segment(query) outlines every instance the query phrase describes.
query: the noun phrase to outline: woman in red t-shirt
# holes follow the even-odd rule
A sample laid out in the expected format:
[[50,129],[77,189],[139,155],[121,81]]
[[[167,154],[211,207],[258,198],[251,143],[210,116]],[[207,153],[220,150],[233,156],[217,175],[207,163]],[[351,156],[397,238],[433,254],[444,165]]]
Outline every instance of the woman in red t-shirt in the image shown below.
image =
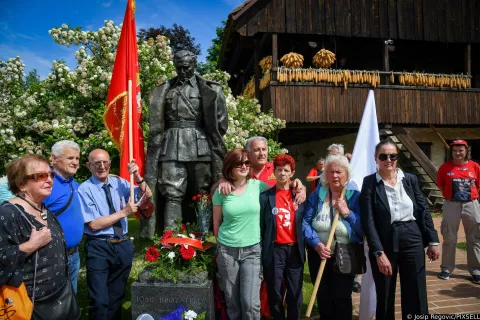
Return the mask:
[[287,313],[287,319],[296,320],[300,319],[302,300],[303,268],[305,260],[305,249],[302,229],[303,209],[303,204],[298,205],[294,201],[293,191],[289,183],[295,172],[295,161],[290,155],[282,154],[275,157],[273,162],[276,181],[276,187],[264,192],[260,195],[261,215],[262,260],[265,278],[268,286],[268,295],[271,317],[273,319],[285,319],[285,313],[283,301],[282,284],[285,275]]

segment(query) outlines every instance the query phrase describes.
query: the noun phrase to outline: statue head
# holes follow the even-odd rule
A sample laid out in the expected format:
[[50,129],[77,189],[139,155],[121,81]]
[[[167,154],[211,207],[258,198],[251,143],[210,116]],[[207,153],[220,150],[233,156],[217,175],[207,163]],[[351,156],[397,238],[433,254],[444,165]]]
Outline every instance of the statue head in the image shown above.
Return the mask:
[[189,79],[194,76],[196,65],[196,56],[192,52],[185,50],[181,50],[174,54],[174,62],[176,69],[177,74],[180,81],[184,81]]

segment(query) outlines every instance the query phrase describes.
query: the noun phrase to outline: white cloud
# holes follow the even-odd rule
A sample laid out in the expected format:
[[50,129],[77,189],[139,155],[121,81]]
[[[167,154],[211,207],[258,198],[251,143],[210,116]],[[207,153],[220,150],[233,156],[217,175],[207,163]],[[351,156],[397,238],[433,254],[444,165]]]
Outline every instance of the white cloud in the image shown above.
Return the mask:
[[103,2],[102,5],[103,7],[108,8],[112,5],[112,1],[107,1],[109,2]]

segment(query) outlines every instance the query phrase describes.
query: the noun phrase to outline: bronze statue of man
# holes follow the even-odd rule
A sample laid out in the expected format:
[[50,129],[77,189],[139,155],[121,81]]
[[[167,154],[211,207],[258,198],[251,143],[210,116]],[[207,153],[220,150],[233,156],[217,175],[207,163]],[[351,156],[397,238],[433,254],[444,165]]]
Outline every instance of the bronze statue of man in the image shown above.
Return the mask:
[[[223,158],[226,152],[226,148],[222,138],[228,128],[228,117],[225,97],[221,85],[215,82],[207,80],[195,74],[196,58],[194,54],[185,50],[181,50],[174,55],[174,62],[178,76],[154,89],[149,96],[150,124],[146,162],[146,171],[145,178],[154,193],[157,200],[159,191],[162,197],[163,208],[157,206],[156,215],[163,218],[163,226],[170,226],[175,223],[176,219],[182,217],[182,202],[188,186],[196,193],[208,193],[212,184],[220,178]],[[144,220],[141,226],[141,237],[152,237],[155,231],[156,221],[154,214],[149,220]]]

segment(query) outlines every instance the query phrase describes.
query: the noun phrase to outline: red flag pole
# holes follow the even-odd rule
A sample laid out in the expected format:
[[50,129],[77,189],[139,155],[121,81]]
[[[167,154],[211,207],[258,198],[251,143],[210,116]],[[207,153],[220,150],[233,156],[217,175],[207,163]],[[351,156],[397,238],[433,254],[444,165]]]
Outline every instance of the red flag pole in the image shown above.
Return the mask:
[[[129,139],[128,144],[129,142],[129,162],[132,162],[133,158],[133,123],[132,125],[133,120],[132,113],[133,113],[132,92],[132,80],[128,79],[128,121]],[[134,204],[134,180],[133,173],[131,173],[130,176],[130,203]]]

